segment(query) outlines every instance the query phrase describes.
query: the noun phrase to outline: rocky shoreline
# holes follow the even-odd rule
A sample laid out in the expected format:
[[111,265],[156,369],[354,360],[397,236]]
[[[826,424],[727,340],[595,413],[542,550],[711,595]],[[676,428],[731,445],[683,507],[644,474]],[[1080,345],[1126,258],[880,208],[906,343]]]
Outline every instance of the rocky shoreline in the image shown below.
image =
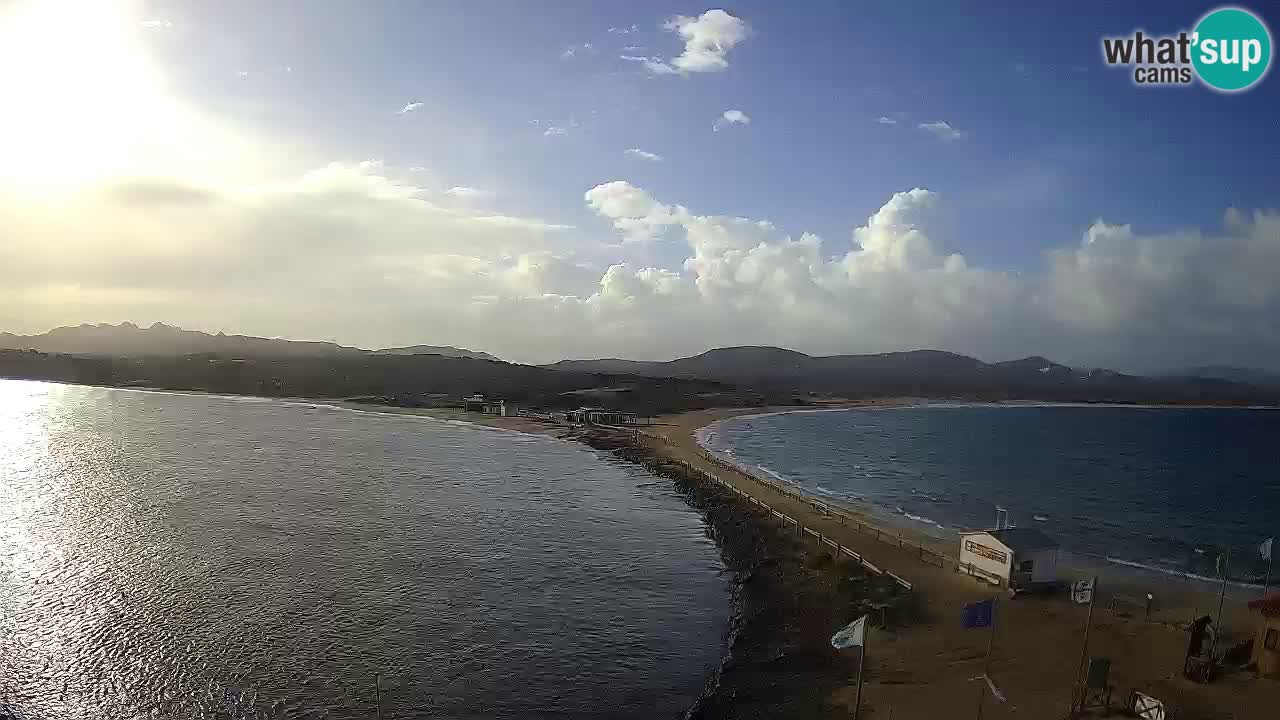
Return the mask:
[[[727,652],[718,672],[708,679],[703,694],[685,716],[691,719],[849,717],[854,697],[846,689],[857,676],[857,651],[838,651],[829,646],[830,635],[846,623],[873,610],[872,605],[887,605],[890,623],[910,622],[913,614],[910,596],[889,579],[869,574],[855,563],[835,558],[800,539],[730,491],[688,473],[684,466],[622,436],[605,432],[588,432],[574,438],[644,467],[656,475],[672,479],[679,494],[704,517],[708,534],[718,545],[724,562],[735,577]],[[867,669],[871,673],[875,658],[868,657]],[[863,717],[872,717],[864,706]]]

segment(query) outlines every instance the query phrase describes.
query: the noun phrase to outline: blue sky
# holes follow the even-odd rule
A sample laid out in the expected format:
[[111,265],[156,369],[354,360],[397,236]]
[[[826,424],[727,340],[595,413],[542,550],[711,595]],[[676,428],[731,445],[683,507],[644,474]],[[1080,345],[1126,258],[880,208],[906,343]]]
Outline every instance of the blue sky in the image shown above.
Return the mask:
[[[1189,28],[1213,3],[1102,3],[1065,13],[1041,3],[983,3],[981,7],[933,3],[736,3],[731,10],[752,24],[753,35],[732,52],[728,71],[683,79],[650,75],[618,54],[677,54],[681,41],[660,24],[675,15],[696,15],[707,8],[691,3],[279,2],[154,5],[156,16],[180,18],[176,32],[156,40],[186,86],[221,112],[322,142],[337,156],[431,167],[480,185],[509,187],[509,199],[546,215],[586,222],[580,192],[605,180],[622,178],[709,212],[768,218],[786,229],[841,237],[896,191],[921,186],[946,195],[944,216],[958,227],[978,226],[994,211],[1006,218],[998,233],[978,237],[944,233],[942,241],[985,263],[1018,270],[1033,266],[1042,248],[1074,241],[1098,217],[1152,231],[1217,224],[1225,207],[1265,207],[1276,195],[1280,140],[1273,123],[1280,99],[1273,83],[1234,97],[1201,88],[1135,89],[1124,70],[1103,67],[1098,39],[1139,28],[1162,33]],[[742,108],[753,120],[743,132],[711,134],[712,121],[727,108]],[[914,126],[941,119],[966,133],[964,140],[945,144]],[[547,143],[530,120],[578,125],[565,139]],[[618,154],[628,146],[663,154],[662,164],[644,164]],[[393,112],[415,99],[425,105],[405,118]],[[561,53],[584,42],[594,47],[566,60]],[[898,120],[896,127],[875,123],[881,115]]]
[[[546,342],[472,330],[481,320],[375,327],[320,322],[244,306],[223,317],[212,297],[188,298],[189,304],[60,300],[55,311],[27,314],[49,322],[153,319],[280,335],[310,333],[365,344],[423,342],[481,345],[518,358],[603,354],[666,356],[705,349],[700,343],[767,342],[826,352],[887,350],[929,344],[995,357],[1065,349],[1074,361],[1142,365],[1155,361],[1139,348],[1113,348],[1124,323],[1147,323],[1162,304],[1232,283],[1184,265],[1226,253],[1208,266],[1237,267],[1274,253],[1269,222],[1235,233],[1258,240],[1219,243],[1228,207],[1248,214],[1276,207],[1280,142],[1274,129],[1280,94],[1272,76],[1245,94],[1223,95],[1200,87],[1138,88],[1125,70],[1102,65],[1101,36],[1188,29],[1213,3],[1084,3],[1065,11],[1040,3],[741,2],[723,9],[745,28],[714,71],[662,72],[619,56],[646,57],[671,69],[686,45],[671,19],[704,20],[714,4],[617,2],[223,2],[120,3],[131,27],[129,52],[160,78],[164,100],[249,148],[244,155],[211,151],[257,168],[239,187],[280,186],[334,162],[369,183],[394,183],[450,215],[451,187],[475,188],[469,211],[539,222],[536,239],[495,238],[500,249],[468,255],[485,278],[532,262],[544,276],[478,292],[466,309],[387,292],[378,309],[413,308],[414,318],[467,315],[476,303],[582,302],[535,319],[571,328]],[[986,306],[956,309],[958,293],[912,274],[929,288],[907,296],[928,317],[900,318],[896,326],[792,329],[806,320],[783,313],[762,324],[740,316],[721,334],[700,330],[672,343],[652,337],[670,298],[696,293],[696,313],[715,326],[730,312],[716,303],[708,246],[688,218],[768,220],[774,226],[765,245],[784,251],[805,232],[823,238],[815,254],[828,265],[794,258],[806,273],[742,287],[753,266],[734,266],[736,290],[754,299],[726,301],[737,313],[851,301],[826,277],[855,246],[849,234],[912,188],[925,188],[893,232],[926,235],[930,268],[954,252],[983,273],[956,286],[986,293],[965,303],[1080,304],[1084,314],[1122,306],[1130,317],[1011,318]],[[1146,342],[1166,343],[1189,361],[1260,361],[1279,340],[1247,324],[1276,299],[1276,285],[1250,278],[1249,307],[1229,297],[1193,311],[1199,319]],[[1167,271],[1145,297],[1090,296],[1125,280],[1079,275],[1099,262],[1077,258],[1072,279],[1056,278],[1048,253],[1080,248],[1087,232],[1111,227],[1114,255],[1139,264],[1162,252]],[[216,176],[184,158],[118,172],[101,182],[159,178],[188,184]],[[611,265],[640,286],[624,293],[647,312],[618,318],[601,309]],[[613,181],[613,193],[641,192],[646,209],[612,210],[583,194]],[[887,296],[852,280],[868,314]],[[384,232],[371,224],[324,246],[336,247]],[[736,264],[756,241],[738,237],[722,259]],[[570,343],[603,322],[619,334]],[[1208,332],[1232,352],[1195,351]],[[222,146],[183,125],[190,147]],[[750,124],[715,124],[730,109],[744,112]],[[1012,323],[973,329],[968,313]],[[429,229],[422,232],[421,257],[438,257]],[[260,222],[294,228],[281,208]],[[212,181],[221,199],[237,196],[230,181]],[[940,307],[960,314],[933,325]],[[654,160],[623,152],[630,147],[660,156]],[[1026,276],[1037,287],[1011,289]],[[639,219],[651,237],[633,234]]]

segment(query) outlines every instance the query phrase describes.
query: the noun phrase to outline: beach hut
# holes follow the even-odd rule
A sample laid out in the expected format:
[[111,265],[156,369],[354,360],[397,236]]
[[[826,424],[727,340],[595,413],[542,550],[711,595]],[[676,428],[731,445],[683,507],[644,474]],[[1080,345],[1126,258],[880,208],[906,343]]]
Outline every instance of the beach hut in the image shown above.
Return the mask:
[[1254,639],[1252,659],[1256,666],[1260,675],[1267,677],[1280,679],[1280,592],[1273,592],[1260,599],[1250,602],[1248,608],[1261,614],[1261,620]]
[[483,412],[486,402],[484,394],[476,393],[463,399],[463,409],[467,412]]
[[958,570],[998,585],[1007,587],[1013,591],[1052,586],[1058,583],[1058,566],[1059,545],[1045,533],[1035,528],[1004,528],[992,530],[961,533]]
[[497,415],[503,417],[512,416],[516,414],[516,410],[515,406],[508,404],[505,400],[499,399],[485,401],[482,406],[482,413],[490,415]]

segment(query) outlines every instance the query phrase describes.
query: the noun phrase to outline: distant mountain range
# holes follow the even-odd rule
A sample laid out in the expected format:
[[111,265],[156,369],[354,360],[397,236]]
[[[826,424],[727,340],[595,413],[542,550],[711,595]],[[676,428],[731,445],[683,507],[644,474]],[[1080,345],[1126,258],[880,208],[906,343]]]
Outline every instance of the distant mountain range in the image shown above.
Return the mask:
[[1257,369],[1226,366],[1200,366],[1163,374],[1162,377],[1181,378],[1200,378],[1217,379],[1266,387],[1280,388],[1280,372]]
[[23,336],[0,332],[0,349],[33,349],[41,352],[119,357],[166,356],[206,353],[247,357],[317,357],[366,354],[411,355],[424,354],[497,361],[491,354],[446,346],[421,345],[373,350],[368,350],[325,342],[301,341],[240,335],[210,334],[157,323],[145,328],[127,322],[119,325],[91,324],[57,328],[41,335]]
[[[574,393],[590,392],[600,401],[653,408],[658,397],[663,407],[698,406],[714,403],[792,403],[844,398],[902,396],[983,400],[1028,400],[1172,404],[1280,404],[1280,376],[1265,371],[1225,367],[1204,367],[1147,377],[1106,370],[1073,368],[1039,356],[993,363],[949,352],[929,350],[858,355],[813,356],[777,347],[746,346],[716,349],[691,357],[662,362],[617,359],[567,360],[536,367],[503,362],[491,355],[452,347],[425,345],[369,350],[335,344],[197,332],[158,323],[146,328],[128,324],[62,327],[34,337],[0,334],[0,349],[31,350],[65,356],[64,360],[37,359],[10,352],[0,370],[10,377],[69,379],[105,384],[159,384],[165,387],[223,388],[258,388],[278,378],[294,391],[336,396],[360,393],[384,395],[486,391],[548,403],[593,402]],[[627,387],[625,397],[600,388]],[[199,371],[193,360],[208,360]],[[547,395],[555,389],[569,395]],[[222,375],[209,375],[216,366]]]
[[875,394],[898,394],[920,396],[958,396],[991,399],[1015,398],[1060,400],[1136,402],[1246,402],[1276,397],[1276,392],[1259,392],[1279,388],[1263,382],[1266,372],[1235,369],[1233,373],[1182,373],[1175,376],[1150,377],[1124,374],[1105,369],[1076,369],[1039,356],[993,363],[949,352],[928,350],[859,355],[814,356],[778,347],[748,346],[716,349],[691,357],[662,362],[647,362],[617,359],[568,360],[542,366],[560,371],[621,373],[660,378],[700,379],[757,387],[784,388],[796,393],[817,392],[854,397]]

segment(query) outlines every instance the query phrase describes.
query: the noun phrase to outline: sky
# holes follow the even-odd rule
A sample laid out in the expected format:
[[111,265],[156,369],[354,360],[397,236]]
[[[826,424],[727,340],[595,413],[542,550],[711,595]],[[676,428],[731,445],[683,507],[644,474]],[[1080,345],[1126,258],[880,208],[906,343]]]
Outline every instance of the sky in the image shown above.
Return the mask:
[[777,345],[820,355],[939,348],[995,361],[1037,354],[1077,366],[1146,371],[1218,363],[1280,369],[1280,132],[1280,88],[1273,72],[1246,93],[1221,94],[1204,87],[1136,87],[1128,70],[1103,64],[1101,37],[1188,30],[1214,3],[1076,3],[1068,14],[1041,3],[775,2],[450,2],[8,0],[0,3],[0,85],[6,92],[0,144],[0,330],[34,334],[60,325],[122,321],[380,347],[425,343],[483,350],[520,363],[600,356],[666,360],[723,345]]

